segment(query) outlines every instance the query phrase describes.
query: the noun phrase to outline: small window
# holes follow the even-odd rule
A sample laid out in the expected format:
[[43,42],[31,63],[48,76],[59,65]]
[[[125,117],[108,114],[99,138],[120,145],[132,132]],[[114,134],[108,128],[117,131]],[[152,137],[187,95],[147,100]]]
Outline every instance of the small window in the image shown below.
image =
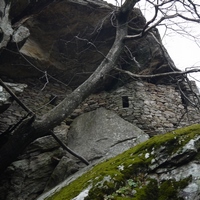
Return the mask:
[[129,101],[128,96],[122,96],[122,104],[123,108],[128,108],[129,106]]

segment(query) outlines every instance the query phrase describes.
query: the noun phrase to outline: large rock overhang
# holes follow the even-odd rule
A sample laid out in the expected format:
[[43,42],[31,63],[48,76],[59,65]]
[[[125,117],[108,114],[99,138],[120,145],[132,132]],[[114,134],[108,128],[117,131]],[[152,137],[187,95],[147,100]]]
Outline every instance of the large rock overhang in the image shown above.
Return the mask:
[[[11,4],[11,11],[10,16],[12,20],[12,26],[15,30],[22,25],[29,29],[30,35],[27,40],[22,43],[17,44],[11,43],[0,53],[0,74],[13,78],[40,77],[44,76],[45,72],[49,75],[62,81],[71,86],[76,87],[84,81],[97,67],[105,57],[112,45],[115,38],[116,25],[115,20],[115,15],[116,7],[103,1],[83,0],[78,1],[70,0],[62,0],[64,1],[44,2],[43,4],[35,2],[27,5],[23,5],[24,9],[17,8],[22,13],[17,15],[13,9],[14,3]],[[171,71],[160,44],[157,43],[151,33],[139,39],[126,42],[125,52],[121,54],[118,65],[122,68],[129,70],[135,73],[143,72],[148,74],[163,71]],[[137,29],[143,28],[146,22],[139,9],[134,8],[130,18],[129,25]],[[117,72],[112,73],[108,78],[115,77],[110,81],[125,78]],[[136,64],[135,59],[141,64],[140,70]],[[159,35],[155,30],[154,35],[159,39]],[[134,33],[130,29],[130,35]]]

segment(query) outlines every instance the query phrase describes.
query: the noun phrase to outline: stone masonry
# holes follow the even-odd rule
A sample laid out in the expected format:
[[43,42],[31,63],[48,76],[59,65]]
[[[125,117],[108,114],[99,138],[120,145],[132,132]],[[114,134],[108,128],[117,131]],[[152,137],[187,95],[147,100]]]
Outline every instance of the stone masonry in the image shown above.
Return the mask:
[[[179,90],[174,85],[157,85],[150,83],[139,81],[134,81],[113,91],[107,92],[104,91],[100,93],[90,95],[65,121],[69,126],[73,119],[81,114],[87,112],[94,110],[100,107],[104,107],[114,111],[120,116],[126,120],[136,125],[151,136],[173,130],[177,128],[200,122],[199,118],[200,114],[197,107],[193,107],[184,100]],[[41,116],[58,104],[65,96],[71,92],[71,90],[63,85],[56,83],[48,83],[44,88],[44,83],[37,81],[30,80],[27,84],[28,86],[20,97],[23,102],[38,115]],[[14,103],[7,111],[1,114],[0,123],[2,132],[4,131],[10,126],[16,123],[26,114],[24,110]],[[193,102],[193,96],[186,91],[191,100]]]
[[[108,109],[113,110],[126,120],[136,125],[150,135],[158,134],[173,130],[177,128],[182,127],[196,123],[200,123],[200,113],[197,107],[194,107],[188,104],[185,104],[182,96],[179,90],[177,90],[175,86],[169,85],[155,85],[150,83],[144,82],[135,81],[128,84],[112,92],[105,92],[98,94],[92,95],[79,107],[82,109],[77,109],[73,115],[76,113],[89,111],[101,106],[105,107]],[[193,96],[190,94],[189,96],[192,101]]]

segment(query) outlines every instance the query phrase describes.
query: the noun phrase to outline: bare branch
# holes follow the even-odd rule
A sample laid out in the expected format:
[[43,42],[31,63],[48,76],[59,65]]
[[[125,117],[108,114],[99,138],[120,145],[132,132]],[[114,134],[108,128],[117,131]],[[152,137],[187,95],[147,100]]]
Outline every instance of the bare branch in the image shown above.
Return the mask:
[[175,15],[165,16],[160,18],[156,23],[149,27],[146,27],[146,29],[143,29],[139,34],[135,35],[128,35],[124,38],[127,40],[132,39],[136,39],[141,37],[148,32],[157,26],[163,21],[167,19],[169,19],[174,18],[178,16],[178,14],[173,14]]
[[53,132],[54,131],[50,131],[50,133],[52,136],[58,143],[62,148],[74,156],[81,160],[81,161],[87,165],[89,165],[89,162],[84,158],[76,153],[64,144]]
[[120,72],[128,75],[133,78],[150,78],[161,77],[171,75],[182,75],[192,73],[200,72],[200,69],[194,69],[186,71],[176,71],[163,73],[157,74],[144,75],[138,74],[133,74],[132,72],[124,70],[117,68],[114,69]]
[[[191,1],[193,0],[188,0],[188,3],[189,1],[192,6],[195,13],[198,17],[199,19],[200,17],[200,15],[197,10],[197,5],[196,4]],[[198,6],[199,6],[199,5],[198,4]]]
[[158,6],[156,5],[154,7],[155,9],[155,13],[152,19],[146,23],[145,27],[143,29],[143,33],[145,31],[150,24],[154,22],[158,14]]
[[42,89],[40,90],[43,91],[48,83],[49,83],[47,71],[44,71],[44,73],[45,73],[43,77],[40,78],[45,78],[46,80],[46,81]]
[[177,12],[177,16],[185,20],[195,22],[200,23],[200,19],[196,19],[187,17],[182,15],[178,13]]

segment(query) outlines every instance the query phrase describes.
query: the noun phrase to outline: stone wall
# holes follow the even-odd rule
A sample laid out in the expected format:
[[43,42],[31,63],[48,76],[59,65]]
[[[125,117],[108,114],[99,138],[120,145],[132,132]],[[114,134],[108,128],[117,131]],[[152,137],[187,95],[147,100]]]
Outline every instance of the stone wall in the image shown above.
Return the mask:
[[[173,130],[173,129],[195,123],[199,123],[199,112],[181,97],[181,93],[174,86],[156,85],[150,83],[135,81],[117,89],[111,92],[104,92],[90,95],[61,125],[54,130],[59,138],[65,143],[69,142],[68,131],[69,125],[75,118],[83,113],[91,111],[100,107],[104,107],[114,111],[120,116],[126,120],[136,125],[151,136]],[[34,199],[46,189],[47,190],[64,178],[63,174],[65,173],[66,177],[79,169],[74,160],[69,159],[65,151],[63,151],[50,135],[37,140],[31,144],[19,158],[11,165],[3,176],[0,181],[0,199],[10,200],[11,199]],[[26,105],[38,115],[41,116],[58,104],[66,95],[71,92],[67,87],[61,84],[51,82],[46,85],[38,80],[26,80],[27,87],[19,97]],[[5,131],[8,127],[17,123],[27,113],[14,102],[6,112],[0,114],[0,132]],[[119,126],[120,130],[123,126],[119,124],[110,123],[111,132],[115,129],[111,127]],[[192,100],[194,99],[189,89],[186,94]],[[109,120],[114,118],[107,115],[105,120]],[[98,124],[97,129],[102,131],[102,126]],[[85,122],[83,127],[88,130]],[[123,137],[129,132],[125,131]],[[57,178],[59,174],[60,179]]]
[[[111,92],[103,92],[90,95],[66,120],[67,125],[70,125],[74,118],[80,115],[80,114],[94,110],[99,107],[104,107],[108,109],[113,110],[126,120],[136,125],[150,135],[160,134],[174,129],[195,123],[199,123],[199,111],[195,108],[183,98],[179,90],[174,85],[156,85],[146,82],[136,81],[130,83]],[[41,116],[58,104],[65,96],[67,94],[71,92],[66,86],[56,83],[49,83],[44,87],[44,82],[30,80],[26,81],[27,87],[24,92],[20,95],[20,99],[31,109],[38,115]],[[5,129],[14,124],[24,116],[27,113],[15,103],[5,112],[1,114],[0,123],[0,129],[3,133]],[[194,96],[187,87],[184,91],[187,96],[193,101]],[[195,90],[196,94],[199,91]]]
[[[67,94],[71,92],[71,90],[66,85],[59,83],[51,81],[47,84],[43,81],[39,79],[26,79],[20,82],[24,83],[28,86],[24,89],[23,93],[21,93],[17,95],[20,100],[31,110],[39,117],[43,115],[58,104],[65,96]],[[17,123],[23,117],[27,115],[27,112],[19,106],[19,104],[14,101],[13,101],[11,106],[3,113],[0,114],[0,133],[3,132],[10,127]]]

